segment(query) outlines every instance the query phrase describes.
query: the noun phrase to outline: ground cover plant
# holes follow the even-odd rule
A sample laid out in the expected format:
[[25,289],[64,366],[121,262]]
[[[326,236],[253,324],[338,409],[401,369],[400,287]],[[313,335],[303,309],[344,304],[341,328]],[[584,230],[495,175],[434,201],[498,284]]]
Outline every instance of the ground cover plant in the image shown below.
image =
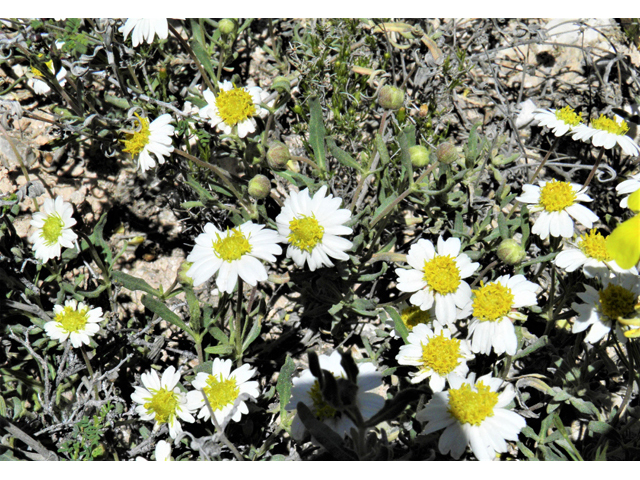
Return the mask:
[[637,132],[640,87],[637,19],[566,20],[520,19],[0,19],[0,457],[4,460],[625,460],[638,458],[638,377],[640,214]]

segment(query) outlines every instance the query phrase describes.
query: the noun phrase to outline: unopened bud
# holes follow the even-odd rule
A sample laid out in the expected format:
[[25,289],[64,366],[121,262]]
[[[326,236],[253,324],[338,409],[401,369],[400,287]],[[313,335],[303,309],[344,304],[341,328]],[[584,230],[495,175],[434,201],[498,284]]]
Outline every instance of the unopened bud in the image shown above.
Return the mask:
[[409,148],[409,152],[411,160],[412,165],[415,167],[422,167],[426,166],[429,162],[429,152],[426,147],[420,145],[416,145]]
[[386,85],[381,88],[379,95],[378,100],[379,105],[385,109],[396,110],[400,109],[403,105],[404,101],[405,93],[404,91],[398,88],[388,85]]
[[446,142],[439,145],[436,150],[436,157],[438,162],[445,164],[451,164],[459,159],[459,154],[455,146],[448,142]]
[[191,262],[183,261],[181,265],[180,269],[178,273],[178,279],[180,283],[184,285],[193,286],[193,278],[187,275],[187,272],[191,267],[193,263]]
[[275,170],[281,170],[285,169],[287,164],[291,159],[291,155],[288,148],[286,144],[276,141],[270,147],[267,153],[267,161],[270,167]]
[[219,21],[218,27],[220,31],[223,35],[231,35],[235,32],[237,28],[237,24],[235,20],[233,19],[223,19]]
[[258,174],[250,180],[248,188],[248,192],[250,196],[256,199],[264,199],[269,195],[271,188],[270,180],[264,175]]
[[507,239],[502,241],[499,245],[497,249],[497,255],[500,260],[506,264],[511,265],[515,265],[520,263],[525,258],[526,254],[525,250],[519,242],[514,239]]

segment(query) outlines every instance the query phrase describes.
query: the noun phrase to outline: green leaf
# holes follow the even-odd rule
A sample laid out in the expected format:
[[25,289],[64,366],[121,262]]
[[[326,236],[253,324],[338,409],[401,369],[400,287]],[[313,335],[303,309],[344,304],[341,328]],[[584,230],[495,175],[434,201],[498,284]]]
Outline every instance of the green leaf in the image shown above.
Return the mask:
[[229,344],[229,339],[227,335],[221,330],[217,327],[213,326],[215,327],[210,328],[210,332],[211,334],[219,343],[224,344]]
[[[113,259],[111,249],[108,244],[103,237],[103,232],[106,222],[109,211],[106,211],[101,217],[98,222],[94,228],[93,233],[88,237],[94,246],[102,248],[106,261],[106,267],[111,270]],[[84,250],[89,247],[87,246],[85,241],[81,248]]]
[[381,163],[384,165],[388,164],[390,161],[390,157],[384,140],[380,134],[376,133],[374,141],[374,144],[380,156]]
[[351,460],[357,460],[355,454],[345,446],[342,437],[323,422],[319,421],[304,403],[299,402],[297,406],[298,415],[305,427],[314,438],[338,461]]
[[189,324],[192,329],[195,333],[199,332],[202,328],[201,315],[201,311],[199,302],[194,292],[192,287],[184,286],[184,291],[188,306],[190,314],[190,319]]
[[300,181],[305,184],[305,186],[311,190],[315,189],[315,181],[309,177],[305,175],[287,170],[281,171],[272,171],[277,175],[285,179],[296,187],[300,187]]
[[151,295],[157,296],[161,296],[160,292],[149,285],[145,280],[125,273],[120,271],[112,271],[112,278],[116,281],[129,290],[134,291],[143,291]]
[[525,349],[518,352],[512,357],[512,361],[525,357],[535,351],[549,344],[548,336],[544,335],[537,339],[534,343],[530,345]]
[[225,356],[230,354],[234,350],[231,346],[227,344],[228,345],[220,345],[209,347],[207,347],[204,349],[206,353],[217,355]]
[[601,434],[606,435],[613,431],[613,427],[606,422],[598,421],[589,421],[588,428],[589,432],[597,434]]
[[[205,48],[204,44],[200,43],[201,39],[197,36],[195,36],[190,43],[192,49],[197,58],[200,62],[211,79],[217,78],[211,63],[210,57]],[[197,25],[197,20],[191,19],[192,29],[194,24],[198,26],[193,31],[199,31],[199,25]]]
[[326,137],[325,139],[330,151],[335,158],[341,163],[346,166],[354,169],[360,173],[363,173],[363,169],[351,155],[337,146],[334,140],[330,137]]
[[411,123],[409,123],[409,125],[403,130],[404,134],[406,137],[407,143],[409,148],[415,146],[416,144],[416,128],[415,124]]
[[407,343],[407,337],[409,332],[406,326],[402,320],[400,315],[398,311],[394,307],[390,306],[385,306],[384,309],[394,322],[394,325],[396,333],[401,336],[405,344]]
[[323,120],[322,109],[319,98],[315,97],[309,100],[310,110],[309,133],[309,142],[313,149],[316,163],[324,173],[326,169],[326,157],[324,140],[325,136],[325,130]]
[[505,215],[504,215],[501,210],[498,215],[498,229],[500,233],[501,238],[504,240],[508,239],[510,237],[509,233],[509,229],[507,223]]
[[286,409],[285,408],[289,402],[292,385],[292,376],[296,368],[294,363],[290,355],[287,355],[284,364],[280,370],[276,386],[276,390],[278,393],[280,400],[280,413],[282,418],[284,418]]
[[253,323],[251,328],[247,336],[244,340],[242,346],[243,353],[255,339],[260,335],[261,329],[261,317],[257,316],[253,318]]
[[180,328],[194,338],[194,334],[192,331],[177,314],[173,312],[163,303],[155,298],[145,294],[142,298],[142,303],[150,310],[166,321]]
[[366,422],[366,426],[371,428],[383,422],[392,420],[398,417],[406,408],[410,404],[417,401],[426,392],[415,388],[408,388],[398,392],[392,399],[386,400],[381,410]]
[[413,183],[413,168],[409,151],[409,146],[407,138],[403,131],[398,134],[398,142],[400,146],[401,152],[401,162],[405,170],[407,180],[411,183]]

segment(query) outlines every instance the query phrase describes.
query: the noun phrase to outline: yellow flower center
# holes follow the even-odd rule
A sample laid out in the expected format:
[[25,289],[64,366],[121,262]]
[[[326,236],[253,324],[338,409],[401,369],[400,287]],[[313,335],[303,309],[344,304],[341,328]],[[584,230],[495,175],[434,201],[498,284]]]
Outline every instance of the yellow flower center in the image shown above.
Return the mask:
[[145,403],[144,406],[149,414],[155,413],[155,419],[159,424],[168,423],[175,414],[179,402],[177,394],[163,387],[159,390],[155,391],[151,390],[152,396],[149,402]]
[[403,309],[401,313],[401,318],[406,327],[410,332],[417,324],[428,324],[431,322],[431,318],[430,314],[428,310],[424,311],[417,306],[414,306]]
[[318,222],[315,217],[315,215],[309,216],[302,215],[301,217],[293,219],[289,224],[290,232],[287,240],[294,246],[310,253],[320,241],[321,243],[324,233],[324,228]]
[[62,230],[64,226],[64,223],[58,213],[51,213],[46,219],[42,228],[40,235],[45,241],[45,245],[50,246],[56,244],[58,240],[62,234]]
[[321,393],[319,382],[316,380],[311,388],[308,393],[313,403],[313,412],[317,418],[321,421],[328,418],[333,418],[337,415],[337,410],[332,407],[325,402],[322,396],[322,391]]
[[210,375],[206,381],[207,386],[202,389],[205,393],[213,411],[221,409],[229,404],[233,404],[239,395],[240,391],[235,378],[223,379],[222,374],[218,376]]
[[444,295],[456,292],[460,283],[460,272],[454,259],[449,255],[444,256],[435,256],[432,260],[425,261],[423,270],[424,274],[423,278],[430,288],[437,293]]
[[87,323],[88,320],[87,313],[90,308],[86,307],[80,310],[76,310],[71,306],[65,306],[63,310],[54,316],[54,320],[59,323],[63,330],[67,333],[82,331]]
[[578,247],[587,257],[595,259],[599,261],[611,261],[612,258],[607,251],[606,246],[606,237],[604,237],[595,229],[591,229],[588,233],[582,236],[579,242]]
[[629,129],[627,124],[623,119],[619,124],[613,119],[608,118],[604,115],[600,115],[599,119],[595,119],[590,122],[590,126],[595,129],[602,130],[615,135],[622,135],[626,134]]
[[570,183],[561,181],[556,181],[555,179],[548,183],[541,189],[539,202],[544,208],[548,212],[560,211],[574,204],[576,199],[576,195]]
[[483,384],[483,382],[479,382],[476,386],[477,392],[472,390],[470,384],[464,384],[458,389],[449,389],[449,405],[448,410],[461,424],[468,423],[472,425],[479,426],[486,418],[494,415],[493,409],[498,401],[498,394],[491,391],[490,387]]
[[228,91],[220,90],[216,100],[216,105],[219,116],[225,124],[231,127],[251,117],[256,115],[256,108],[253,102],[252,96],[243,88],[234,88]]
[[473,315],[481,321],[497,321],[509,313],[512,308],[514,296],[509,288],[497,282],[482,286],[478,289],[474,291],[475,297],[473,304]]
[[219,234],[217,234],[217,240],[212,242],[213,248],[217,256],[225,261],[230,262],[240,259],[244,254],[251,252],[252,248],[248,240],[244,235],[241,230],[234,228],[230,233],[227,229],[227,236],[221,238]]
[[578,124],[582,122],[582,113],[576,114],[574,110],[570,106],[565,106],[564,108],[555,111],[555,115],[558,120],[562,121],[566,124],[570,125],[573,127],[577,126]]
[[460,340],[447,338],[442,331],[440,335],[429,338],[427,345],[422,344],[422,361],[424,365],[430,368],[438,374],[444,376],[452,372],[459,365],[459,360],[462,356],[460,353]]
[[132,134],[127,134],[127,139],[123,141],[125,147],[124,152],[128,152],[134,158],[142,152],[149,142],[150,133],[149,126],[149,121],[147,118],[141,117],[136,113],[134,113],[138,120],[137,122],[140,126],[140,130]]
[[635,311],[634,307],[636,302],[636,297],[634,293],[621,286],[610,284],[604,289],[599,291],[600,308],[603,314],[611,319],[616,319],[620,317],[628,317]]

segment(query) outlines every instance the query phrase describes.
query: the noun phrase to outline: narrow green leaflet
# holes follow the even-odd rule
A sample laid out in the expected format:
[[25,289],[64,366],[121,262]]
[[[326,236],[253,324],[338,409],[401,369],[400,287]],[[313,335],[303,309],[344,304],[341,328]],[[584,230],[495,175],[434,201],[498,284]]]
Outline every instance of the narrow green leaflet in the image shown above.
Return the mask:
[[280,371],[276,385],[276,391],[278,392],[280,400],[280,413],[283,418],[285,414],[285,407],[289,402],[292,385],[292,376],[296,367],[290,355],[287,355],[285,362]]
[[325,136],[325,129],[323,121],[322,110],[319,99],[314,97],[309,102],[311,114],[309,125],[309,142],[313,149],[316,163],[322,171],[326,171],[326,156],[324,140]]
[[143,305],[166,321],[180,328],[194,338],[194,334],[191,330],[177,314],[173,312],[163,303],[155,298],[145,294],[142,298]]

